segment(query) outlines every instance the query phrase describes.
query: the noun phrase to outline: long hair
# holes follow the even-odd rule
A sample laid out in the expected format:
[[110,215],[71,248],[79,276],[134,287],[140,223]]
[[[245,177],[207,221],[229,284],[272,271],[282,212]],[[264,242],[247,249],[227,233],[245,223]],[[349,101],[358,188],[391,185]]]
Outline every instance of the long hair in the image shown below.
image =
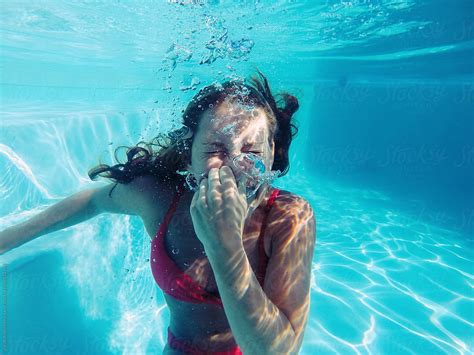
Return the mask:
[[269,128],[269,147],[275,141],[275,153],[274,160],[271,170],[281,170],[281,177],[289,171],[289,150],[293,137],[298,133],[298,127],[294,124],[293,116],[299,107],[298,98],[288,93],[277,94],[278,100],[272,95],[267,78],[258,70],[258,76],[252,76],[249,81],[241,80],[232,80],[219,84],[212,84],[201,89],[190,101],[183,114],[183,127],[165,134],[159,134],[150,142],[140,142],[132,147],[125,147],[127,160],[121,163],[116,153],[123,147],[118,147],[115,151],[116,164],[112,166],[101,164],[91,169],[88,173],[89,177],[94,181],[98,176],[107,178],[117,183],[128,183],[138,176],[151,175],[158,177],[161,181],[176,185],[184,182],[184,176],[178,172],[183,172],[191,161],[191,149],[194,138],[204,111],[228,98],[232,102],[236,102],[254,107],[261,107],[267,113]]

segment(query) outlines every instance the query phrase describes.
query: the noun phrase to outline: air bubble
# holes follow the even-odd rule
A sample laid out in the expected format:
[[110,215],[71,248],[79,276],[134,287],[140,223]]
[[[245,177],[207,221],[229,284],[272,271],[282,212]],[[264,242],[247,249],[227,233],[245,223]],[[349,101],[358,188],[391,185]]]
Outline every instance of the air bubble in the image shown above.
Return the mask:
[[173,254],[178,254],[179,253],[179,249],[177,248],[173,248],[172,251]]

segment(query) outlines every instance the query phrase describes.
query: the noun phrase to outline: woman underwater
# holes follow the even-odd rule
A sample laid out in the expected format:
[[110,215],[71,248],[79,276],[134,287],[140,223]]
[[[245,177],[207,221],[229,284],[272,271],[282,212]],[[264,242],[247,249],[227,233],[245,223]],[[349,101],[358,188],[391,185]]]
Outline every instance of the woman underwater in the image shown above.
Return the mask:
[[76,224],[105,212],[140,216],[151,239],[150,265],[155,281],[162,290],[170,312],[167,343],[163,354],[297,354],[300,350],[309,313],[311,268],[316,236],[316,219],[310,204],[300,196],[271,187],[274,177],[286,174],[289,168],[288,151],[296,128],[291,120],[299,106],[296,97],[281,93],[280,108],[271,92],[266,78],[260,73],[249,81],[233,80],[204,87],[191,100],[183,114],[184,127],[170,134],[157,136],[167,138],[167,143],[159,142],[159,151],[152,151],[152,144],[132,147],[127,152],[127,162],[112,166],[100,165],[89,172],[91,178],[102,176],[113,180],[112,184],[79,192],[52,206],[27,221],[0,232],[0,253],[4,253],[38,237]]

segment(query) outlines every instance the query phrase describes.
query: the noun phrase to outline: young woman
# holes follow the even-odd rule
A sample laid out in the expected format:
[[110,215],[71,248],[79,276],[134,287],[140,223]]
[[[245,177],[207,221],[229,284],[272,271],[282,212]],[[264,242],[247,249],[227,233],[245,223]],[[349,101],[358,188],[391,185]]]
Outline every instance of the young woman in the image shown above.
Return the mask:
[[150,144],[140,144],[127,150],[127,162],[113,166],[101,165],[88,172],[91,178],[102,176],[111,179],[114,183],[103,187],[82,191],[62,201],[27,221],[0,233],[0,254],[40,236],[76,224],[103,212],[140,215],[151,238],[150,268],[158,285],[163,291],[171,317],[165,354],[296,354],[300,349],[308,317],[310,298],[311,265],[315,242],[315,216],[309,203],[300,196],[272,187],[270,183],[275,177],[285,175],[289,168],[288,151],[296,129],[291,118],[298,107],[298,99],[288,94],[281,94],[281,106],[277,104],[266,79],[259,71],[259,76],[247,81],[230,81],[205,87],[191,100],[183,115],[184,127],[167,135],[160,135]]

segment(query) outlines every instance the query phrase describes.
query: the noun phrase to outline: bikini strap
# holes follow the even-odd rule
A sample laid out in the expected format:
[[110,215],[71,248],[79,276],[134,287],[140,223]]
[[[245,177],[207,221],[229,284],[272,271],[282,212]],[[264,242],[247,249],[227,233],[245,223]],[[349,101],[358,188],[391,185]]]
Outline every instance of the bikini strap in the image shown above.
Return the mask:
[[272,193],[267,203],[266,208],[268,212],[271,208],[275,200],[279,194],[280,190],[276,188],[275,189]]

